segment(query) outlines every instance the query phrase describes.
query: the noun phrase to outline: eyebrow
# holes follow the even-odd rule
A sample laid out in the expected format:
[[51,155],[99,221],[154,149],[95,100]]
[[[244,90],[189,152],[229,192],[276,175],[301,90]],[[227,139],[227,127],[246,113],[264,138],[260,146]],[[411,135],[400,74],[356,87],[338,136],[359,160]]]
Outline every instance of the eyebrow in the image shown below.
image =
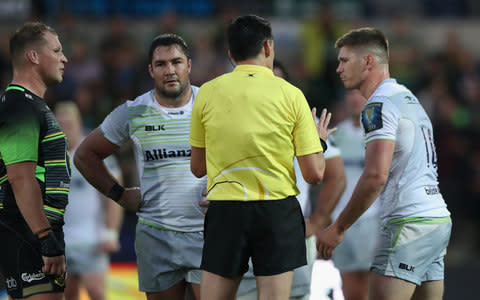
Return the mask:
[[184,58],[180,56],[176,57],[175,57],[171,59],[166,60],[162,59],[153,60],[153,63],[166,62],[170,61],[174,61],[183,60]]

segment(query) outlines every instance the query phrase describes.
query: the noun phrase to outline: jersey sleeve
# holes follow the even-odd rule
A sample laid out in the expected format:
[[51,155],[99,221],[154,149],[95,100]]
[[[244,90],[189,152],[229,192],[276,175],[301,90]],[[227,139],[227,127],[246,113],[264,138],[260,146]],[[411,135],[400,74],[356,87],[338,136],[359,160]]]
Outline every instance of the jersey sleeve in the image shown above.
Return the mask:
[[108,140],[114,144],[120,146],[127,142],[130,138],[129,133],[129,122],[127,102],[126,102],[116,108],[107,116],[99,127],[100,130],[107,140]]
[[189,142],[191,146],[199,148],[205,148],[205,129],[202,122],[202,113],[208,92],[206,86],[202,86],[198,91],[193,107],[190,125],[190,135]]
[[7,99],[7,102],[1,111],[0,120],[0,154],[6,165],[27,161],[38,161],[38,153],[40,130],[40,121],[39,116],[33,105],[29,105],[29,102],[23,99]]
[[361,122],[364,129],[366,143],[376,140],[382,139],[385,140],[396,140],[396,133],[400,117],[400,113],[393,103],[386,97],[373,97],[367,104],[362,112],[361,118]]
[[323,151],[320,141],[310,109],[306,100],[302,92],[298,90],[298,95],[295,102],[296,118],[297,122],[293,131],[293,140],[295,148],[295,156],[301,156]]

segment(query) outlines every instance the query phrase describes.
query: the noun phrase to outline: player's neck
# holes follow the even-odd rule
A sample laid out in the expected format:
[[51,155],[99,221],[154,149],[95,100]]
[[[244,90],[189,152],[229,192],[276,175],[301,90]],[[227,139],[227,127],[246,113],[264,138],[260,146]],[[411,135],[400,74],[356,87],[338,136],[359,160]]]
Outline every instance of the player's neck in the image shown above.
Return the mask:
[[44,81],[39,77],[37,73],[33,72],[29,72],[25,70],[14,71],[13,78],[11,83],[21,86],[27,89],[34,94],[41,98],[43,98],[46,91],[47,87]]
[[161,106],[169,108],[176,108],[181,107],[187,104],[189,101],[191,97],[193,92],[190,84],[179,96],[173,98],[162,95],[155,89],[154,90],[154,96],[156,100]]
[[257,57],[235,62],[236,65],[254,65],[266,67],[272,69],[272,63],[274,62],[270,62],[266,57],[259,55]]
[[372,70],[372,71],[367,78],[363,83],[359,89],[362,95],[368,100],[378,87],[382,81],[390,77],[389,73],[388,68],[378,68],[374,70]]

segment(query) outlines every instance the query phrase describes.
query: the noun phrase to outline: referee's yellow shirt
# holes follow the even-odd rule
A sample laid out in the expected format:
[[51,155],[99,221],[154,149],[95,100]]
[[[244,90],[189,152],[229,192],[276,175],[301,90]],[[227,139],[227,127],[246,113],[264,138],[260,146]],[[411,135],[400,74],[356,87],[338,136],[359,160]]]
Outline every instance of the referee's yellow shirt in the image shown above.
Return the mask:
[[191,120],[190,144],[195,147],[206,148],[206,163],[208,179],[208,200],[240,200],[247,201],[284,199],[289,196],[298,194],[293,165],[293,157],[310,154],[323,151],[307,101],[300,90],[281,78],[275,76],[269,68],[253,65],[239,65],[234,70],[202,85],[195,100]]

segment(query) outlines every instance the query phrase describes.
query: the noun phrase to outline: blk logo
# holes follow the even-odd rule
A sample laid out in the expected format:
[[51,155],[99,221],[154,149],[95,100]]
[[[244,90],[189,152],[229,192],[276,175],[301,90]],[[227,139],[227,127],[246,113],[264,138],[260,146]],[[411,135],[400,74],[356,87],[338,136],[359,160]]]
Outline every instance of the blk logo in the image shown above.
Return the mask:
[[415,268],[414,266],[410,266],[406,264],[402,263],[400,263],[399,266],[400,269],[403,269],[407,271],[414,272],[414,268]]
[[146,125],[145,127],[145,131],[164,131],[165,129],[165,125],[161,124],[163,125]]

